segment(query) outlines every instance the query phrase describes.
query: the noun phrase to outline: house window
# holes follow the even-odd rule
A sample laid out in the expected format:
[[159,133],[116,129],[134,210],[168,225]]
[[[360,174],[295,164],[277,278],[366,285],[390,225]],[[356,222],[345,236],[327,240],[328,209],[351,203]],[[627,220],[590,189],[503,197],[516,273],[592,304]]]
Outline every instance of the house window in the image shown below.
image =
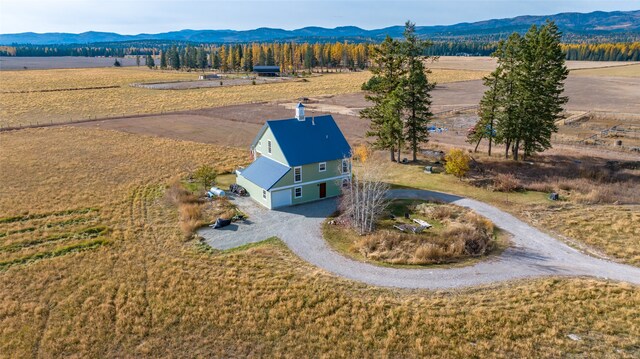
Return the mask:
[[261,140],[259,140],[258,145],[259,146],[261,147]]
[[268,191],[264,190],[262,192],[263,199],[266,199],[267,197],[267,192]]
[[302,196],[302,187],[295,187],[294,190],[294,197],[297,198],[301,198]]
[[271,154],[272,152],[272,145],[271,140],[269,140],[267,141],[268,153]]
[[319,163],[319,172],[325,172],[326,170],[326,162],[323,162]]
[[342,181],[342,187],[345,188],[349,186],[349,179],[347,178],[343,178]]
[[342,162],[342,173],[348,173],[349,171],[349,163],[347,159],[343,159]]
[[302,167],[294,167],[294,183],[298,183],[302,181]]

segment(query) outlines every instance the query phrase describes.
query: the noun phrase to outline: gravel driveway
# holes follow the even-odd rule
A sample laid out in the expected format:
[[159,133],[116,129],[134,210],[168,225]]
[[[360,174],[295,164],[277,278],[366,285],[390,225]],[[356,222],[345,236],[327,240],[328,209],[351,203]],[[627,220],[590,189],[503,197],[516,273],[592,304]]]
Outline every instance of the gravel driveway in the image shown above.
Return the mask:
[[335,211],[336,201],[332,199],[271,211],[264,209],[247,198],[233,198],[237,205],[250,216],[250,221],[218,230],[203,227],[198,233],[214,248],[227,249],[277,236],[296,254],[305,260],[327,271],[343,277],[373,285],[404,288],[446,289],[473,286],[523,278],[546,276],[587,276],[628,282],[640,285],[640,268],[599,259],[584,254],[496,208],[482,202],[447,194],[422,190],[399,189],[389,191],[389,197],[444,201],[469,208],[491,220],[496,226],[511,233],[513,245],[505,250],[501,255],[473,265],[459,268],[402,269],[382,267],[349,259],[329,248],[321,233],[321,225],[324,219]]

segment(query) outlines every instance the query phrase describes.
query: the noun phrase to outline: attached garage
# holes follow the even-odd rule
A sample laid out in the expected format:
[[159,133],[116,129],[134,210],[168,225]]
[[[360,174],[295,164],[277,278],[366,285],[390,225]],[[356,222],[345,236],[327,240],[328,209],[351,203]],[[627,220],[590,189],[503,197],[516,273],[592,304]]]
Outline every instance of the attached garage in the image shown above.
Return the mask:
[[278,191],[271,193],[271,208],[277,208],[285,206],[288,206],[292,204],[292,194],[291,189],[287,189]]

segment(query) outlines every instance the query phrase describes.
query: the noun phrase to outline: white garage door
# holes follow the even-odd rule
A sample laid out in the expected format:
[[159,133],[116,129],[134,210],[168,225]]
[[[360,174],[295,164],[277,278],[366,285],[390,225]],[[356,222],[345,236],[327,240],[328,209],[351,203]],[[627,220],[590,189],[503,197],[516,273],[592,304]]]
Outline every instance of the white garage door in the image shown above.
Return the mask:
[[291,195],[291,191],[292,190],[288,189],[287,190],[283,190],[275,192],[272,192],[271,195],[272,208],[277,208],[279,207],[291,205],[292,201]]

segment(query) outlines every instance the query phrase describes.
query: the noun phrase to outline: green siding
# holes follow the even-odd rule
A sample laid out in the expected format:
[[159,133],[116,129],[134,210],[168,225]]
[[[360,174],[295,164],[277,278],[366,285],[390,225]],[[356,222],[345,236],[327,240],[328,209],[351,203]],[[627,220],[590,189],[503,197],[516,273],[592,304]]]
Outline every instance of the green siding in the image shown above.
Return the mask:
[[[272,191],[282,190],[283,187],[290,191],[293,205],[313,201],[320,199],[320,183],[326,183],[326,198],[337,196],[341,194],[343,173],[342,172],[342,159],[326,161],[326,170],[322,172],[319,171],[319,163],[308,164],[302,166],[302,181],[299,183],[294,183],[294,172],[293,168],[286,174],[273,186]],[[283,164],[288,165],[285,157],[273,135],[271,129],[267,128],[256,144],[255,151],[266,157],[274,160]],[[261,188],[240,175],[237,178],[236,183],[245,188],[253,199],[267,208],[272,208],[271,197],[271,191],[267,191],[267,199],[262,198],[262,188]],[[295,198],[295,187],[302,187],[302,198]],[[268,153],[268,140],[271,140],[272,146],[271,154]]]
[[241,186],[245,188],[249,194],[254,200],[267,207],[267,208],[271,208],[271,194],[268,190],[266,199],[263,198],[263,189],[257,185],[243,177],[242,175],[238,175],[236,179],[236,183]]
[[[319,163],[310,164],[301,166],[302,168],[302,183],[306,182],[315,181],[335,177],[342,175],[341,170],[342,160],[326,161],[326,171],[322,172],[319,172]],[[294,171],[293,167],[289,172],[282,177],[272,188],[278,188],[280,187],[294,185]]]
[[[292,205],[318,200],[320,199],[320,183],[326,183],[326,198],[334,197],[340,195],[341,191],[342,178],[337,180],[329,180],[325,182],[315,183],[299,186],[302,187],[302,197],[298,198],[292,197]],[[292,188],[292,194],[293,192],[295,188],[296,187]]]
[[[270,128],[267,128],[256,145],[255,150],[261,154],[261,155],[274,160],[283,164],[288,165],[287,161]],[[272,150],[270,155],[268,152],[268,141],[270,140],[272,144]]]

